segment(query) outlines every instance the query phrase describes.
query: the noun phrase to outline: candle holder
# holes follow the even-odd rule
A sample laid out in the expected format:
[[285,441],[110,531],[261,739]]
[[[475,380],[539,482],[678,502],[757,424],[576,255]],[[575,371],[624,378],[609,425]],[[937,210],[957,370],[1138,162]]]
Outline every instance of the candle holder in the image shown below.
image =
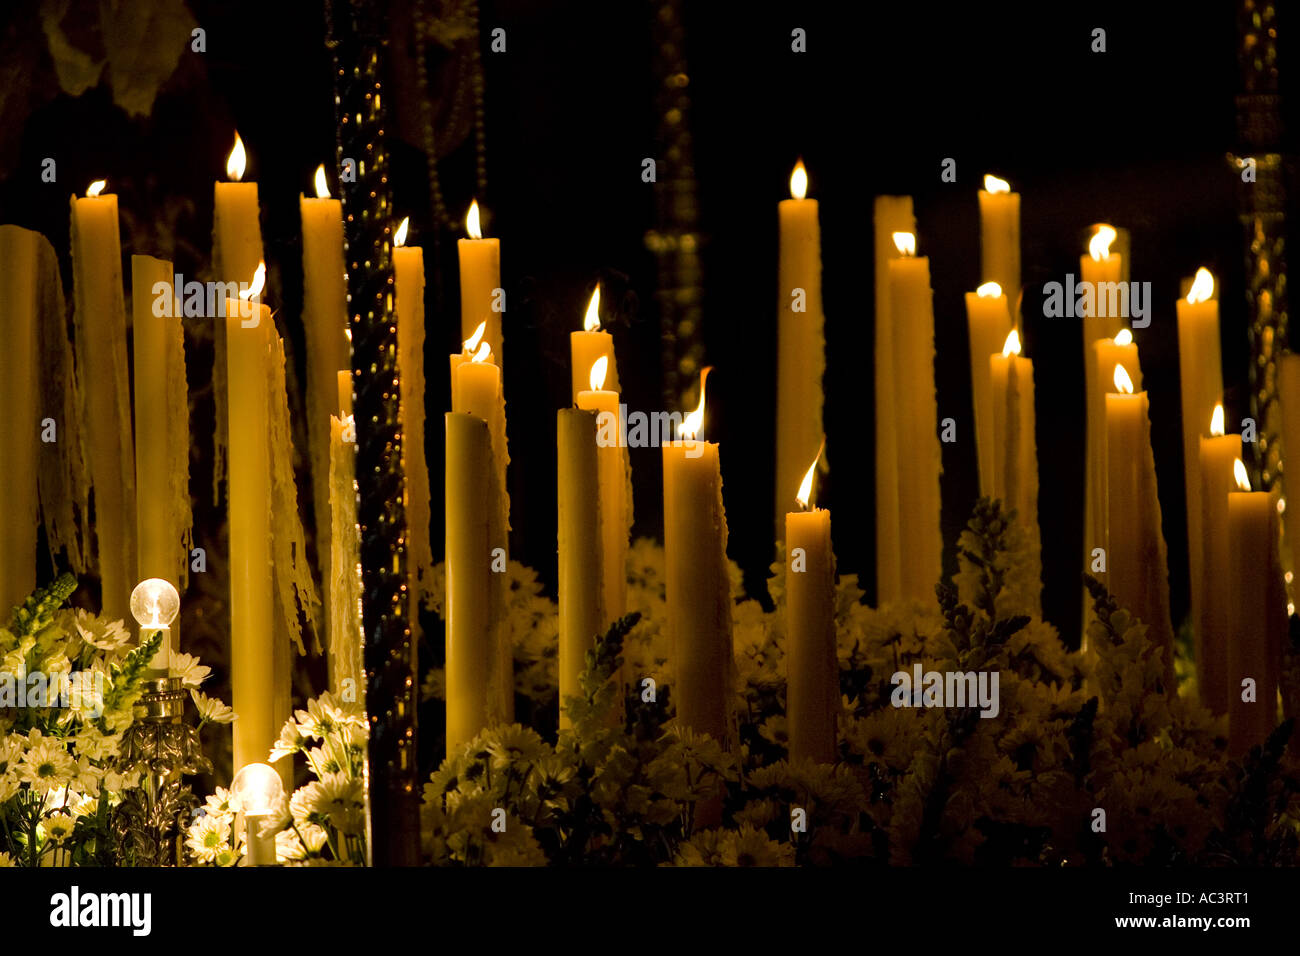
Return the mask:
[[113,830],[117,840],[120,863],[138,866],[180,866],[185,817],[198,803],[182,777],[213,769],[210,761],[204,756],[197,728],[184,721],[186,693],[181,678],[159,677],[144,681],[144,694],[135,706],[135,722],[125,731],[118,760],[118,773],[141,773],[140,786],[125,792],[114,817]]

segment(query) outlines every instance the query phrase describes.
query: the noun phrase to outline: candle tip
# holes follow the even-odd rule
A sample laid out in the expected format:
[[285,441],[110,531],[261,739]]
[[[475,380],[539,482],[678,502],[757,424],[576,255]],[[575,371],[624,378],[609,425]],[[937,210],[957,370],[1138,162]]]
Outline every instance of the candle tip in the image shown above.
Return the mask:
[[603,389],[607,375],[608,365],[608,356],[602,355],[594,361],[589,374],[589,383],[592,391],[599,391]]
[[699,404],[695,410],[688,415],[678,427],[679,438],[690,440],[694,440],[702,428],[704,418],[705,400],[705,391],[707,378],[713,366],[706,366],[701,370]]
[[1117,231],[1108,224],[1100,224],[1089,243],[1089,254],[1094,261],[1103,261],[1109,258],[1111,245],[1117,236]]
[[1122,364],[1116,364],[1113,378],[1116,391],[1122,394],[1133,394],[1134,390],[1133,382]]
[[1240,458],[1236,458],[1233,465],[1234,471],[1234,478],[1239,489],[1244,492],[1249,492],[1252,490],[1248,474],[1243,462]]
[[246,300],[253,299],[259,296],[265,287],[266,266],[264,261],[260,261],[255,273],[252,281],[246,288],[239,291],[239,297]]
[[236,131],[234,145],[228,157],[226,168],[227,175],[232,181],[237,182],[241,181],[246,169],[246,151],[238,132]]
[[330,197],[325,171],[325,167],[322,163],[315,172],[314,184],[317,198],[326,199]]
[[400,248],[404,246],[408,236],[409,224],[409,215],[402,220],[394,234],[393,243],[394,247]]
[[985,191],[992,194],[1005,193],[1010,193],[1010,186],[1009,182],[991,174],[986,174],[984,178],[984,187]]
[[806,511],[810,509],[812,501],[812,489],[814,476],[817,466],[825,447],[825,439],[823,436],[818,452],[802,480],[796,499],[801,508]]
[[1134,340],[1131,330],[1127,328],[1122,328],[1113,339],[1113,343],[1118,346],[1127,346],[1132,345]]
[[480,219],[480,211],[476,198],[472,200],[467,214],[466,221],[466,227],[468,235],[472,239],[482,239],[482,233]]
[[1195,278],[1185,298],[1189,305],[1209,300],[1213,297],[1215,284],[1213,274],[1207,269],[1203,267],[1197,269]]
[[1225,436],[1225,418],[1224,409],[1221,403],[1216,405],[1212,415],[1210,430],[1211,435],[1217,437]]
[[892,238],[898,252],[903,256],[911,257],[915,255],[916,247],[916,237],[914,233],[908,232],[893,232]]
[[1002,296],[1002,290],[1000,284],[994,281],[988,281],[976,288],[976,295],[981,298],[996,298]]
[[801,158],[796,163],[790,178],[790,189],[792,198],[799,200],[805,199],[806,197],[808,182],[808,176]]
[[106,180],[97,180],[90,184],[86,191],[87,198],[95,198],[101,195],[102,191],[106,186]]
[[1002,352],[1002,357],[1008,357],[1013,355],[1017,356],[1021,354],[1021,345],[1018,330],[1012,329],[1006,338]]
[[486,319],[476,327],[473,334],[463,343],[465,352],[474,354],[485,334],[486,328]]
[[601,328],[601,324],[599,316],[600,292],[599,284],[598,283],[590,299],[584,318],[584,331],[589,332],[597,331]]

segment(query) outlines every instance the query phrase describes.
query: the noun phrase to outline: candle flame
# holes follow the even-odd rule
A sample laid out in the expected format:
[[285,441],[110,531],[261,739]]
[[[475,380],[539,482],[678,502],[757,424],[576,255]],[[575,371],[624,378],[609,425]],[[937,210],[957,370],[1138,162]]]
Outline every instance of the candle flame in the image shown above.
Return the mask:
[[1013,355],[1017,356],[1021,354],[1021,345],[1019,336],[1017,330],[1012,329],[1009,334],[1004,344],[1002,352],[1002,357],[1008,357]]
[[409,216],[407,216],[401,222],[394,234],[393,245],[400,248],[404,246],[408,235],[409,225]]
[[904,256],[914,256],[916,248],[916,238],[914,233],[906,232],[894,232],[892,235],[893,241],[899,253]]
[[236,131],[235,143],[228,157],[226,168],[227,176],[233,181],[237,182],[241,181],[246,169],[247,156],[242,140]]
[[464,341],[464,350],[468,353],[474,353],[484,336],[486,328],[486,319],[478,325],[478,326],[470,338]]
[[591,368],[589,375],[589,383],[592,391],[599,391],[603,389],[607,374],[608,364],[608,357],[603,355],[596,359]]
[[325,167],[321,163],[316,171],[314,181],[315,189],[317,198],[324,199],[328,199],[330,194],[326,178]]
[[466,227],[468,235],[473,239],[481,239],[482,235],[480,221],[480,213],[478,204],[476,199],[473,199],[466,217]]
[[1117,236],[1116,230],[1109,225],[1101,224],[1092,238],[1089,243],[1089,254],[1094,261],[1103,261],[1109,258],[1111,245]]
[[984,185],[985,191],[992,194],[1005,193],[1010,193],[1010,184],[1005,180],[999,178],[991,174],[986,174],[984,178]]
[[1122,365],[1117,364],[1115,370],[1113,379],[1116,391],[1123,394],[1133,394],[1134,390],[1132,380]]
[[1225,419],[1224,410],[1222,404],[1216,404],[1211,420],[1210,431],[1212,436],[1218,437],[1226,435],[1225,426]]
[[91,198],[99,197],[106,185],[106,180],[97,180],[89,185],[86,191],[86,197]]
[[792,198],[799,200],[805,199],[807,191],[808,179],[806,170],[801,159],[797,161],[790,178],[790,189]]
[[1214,289],[1214,277],[1206,268],[1202,267],[1197,270],[1195,278],[1187,294],[1186,301],[1190,304],[1196,304],[1208,300],[1212,297]]
[[600,289],[598,283],[589,302],[584,319],[584,330],[588,332],[598,331],[601,326],[599,315]]
[[817,454],[802,480],[796,498],[801,508],[806,511],[810,509],[812,498],[812,488],[815,471],[825,447],[824,437]]
[[708,366],[701,370],[699,404],[695,410],[689,414],[678,428],[679,438],[694,440],[702,428],[704,419],[705,399],[705,388],[707,377],[713,366]]
[[976,290],[977,297],[984,298],[994,298],[1002,296],[1002,290],[1000,284],[994,281],[989,281],[979,286]]
[[252,282],[248,288],[239,292],[240,299],[253,299],[260,295],[265,286],[266,266],[264,261],[260,261],[253,278]]
[[482,341],[473,355],[471,359],[471,363],[484,363],[491,357],[491,348],[490,343],[486,341]]
[[1235,482],[1241,491],[1248,492],[1252,490],[1248,474],[1243,462],[1240,458],[1236,458],[1233,465]]
[[1113,343],[1117,346],[1128,346],[1133,344],[1133,337],[1130,329],[1124,328],[1119,331],[1113,339]]

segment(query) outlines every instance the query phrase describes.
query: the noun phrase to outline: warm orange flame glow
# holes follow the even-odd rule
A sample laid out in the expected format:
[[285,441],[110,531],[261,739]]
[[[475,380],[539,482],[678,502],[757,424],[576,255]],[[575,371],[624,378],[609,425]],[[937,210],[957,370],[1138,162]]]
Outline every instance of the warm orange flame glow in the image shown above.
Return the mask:
[[1109,258],[1111,245],[1117,236],[1116,230],[1108,225],[1102,224],[1097,227],[1097,231],[1089,242],[1089,254],[1094,261],[1103,261]]
[[246,169],[247,158],[245,149],[242,140],[236,131],[235,143],[228,157],[226,167],[227,177],[236,182],[241,181]]
[[806,170],[801,159],[796,164],[792,172],[790,179],[790,189],[792,198],[799,200],[805,199],[807,191],[808,179]]
[[686,417],[682,424],[678,426],[679,438],[690,440],[694,440],[702,428],[704,419],[705,399],[705,388],[707,377],[713,367],[709,366],[702,369],[700,383],[700,395],[698,407]]
[[1002,296],[1002,290],[1000,284],[994,281],[989,281],[979,286],[976,290],[977,296],[983,298],[994,298]]
[[1197,272],[1186,298],[1187,304],[1195,304],[1211,299],[1214,291],[1214,276],[1202,266]]
[[86,197],[91,198],[99,197],[106,185],[106,180],[99,180],[90,184],[86,192]]
[[1226,435],[1225,426],[1225,416],[1222,404],[1216,404],[1212,417],[1210,428],[1211,435],[1217,437]]
[[892,237],[896,248],[901,255],[906,256],[914,256],[916,248],[916,237],[914,233],[906,232],[893,232]]
[[592,295],[584,317],[584,330],[588,332],[598,331],[601,326],[599,315],[600,293],[599,285],[597,285]]
[[471,359],[471,363],[482,363],[487,362],[491,355],[491,350],[490,343],[486,341],[482,341],[473,355]]
[[1019,336],[1017,330],[1012,329],[1005,341],[1002,353],[1002,357],[1008,357],[1013,355],[1017,356],[1021,354],[1021,345]]
[[479,207],[475,198],[472,202],[466,217],[466,227],[469,237],[476,240],[482,238]]
[[265,286],[266,270],[266,266],[264,261],[260,261],[250,286],[246,289],[239,292],[240,299],[253,299],[260,295]]
[[1133,344],[1133,337],[1130,329],[1124,328],[1119,331],[1113,339],[1113,343],[1117,346],[1128,346]]
[[404,218],[397,229],[394,234],[393,245],[399,248],[404,246],[408,235],[409,225],[409,216]]
[[1130,377],[1122,365],[1117,364],[1115,370],[1113,379],[1116,391],[1123,394],[1133,394],[1134,390],[1133,383]]
[[992,194],[1005,193],[1010,193],[1010,184],[1005,180],[999,178],[991,174],[986,174],[984,178],[984,187],[985,191]]
[[486,319],[478,325],[478,326],[469,339],[465,340],[463,344],[465,352],[472,353],[476,350],[484,336],[486,329]]
[[314,183],[317,198],[322,199],[328,199],[330,195],[325,172],[325,166],[320,164],[315,174]]
[[589,383],[592,391],[597,391],[602,390],[606,379],[608,366],[608,357],[603,355],[596,359],[591,368],[589,375]]
[[796,499],[802,509],[807,511],[810,507],[812,500],[812,488],[815,471],[825,446],[824,438],[817,454],[801,482]]
[[1248,492],[1252,490],[1248,474],[1241,458],[1234,459],[1234,478],[1238,487],[1241,491]]

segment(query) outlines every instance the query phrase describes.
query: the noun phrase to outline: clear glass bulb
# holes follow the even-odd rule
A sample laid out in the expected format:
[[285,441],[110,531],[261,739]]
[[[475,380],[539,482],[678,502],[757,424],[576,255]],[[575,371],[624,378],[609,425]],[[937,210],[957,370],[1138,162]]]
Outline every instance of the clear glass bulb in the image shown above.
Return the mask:
[[133,590],[130,601],[130,609],[141,628],[156,629],[169,627],[179,613],[180,597],[175,587],[165,579],[151,578],[140,582]]
[[275,812],[284,796],[283,784],[279,775],[272,767],[264,763],[253,763],[245,766],[236,774],[231,784],[231,793],[238,801],[239,806],[246,816],[260,816]]

